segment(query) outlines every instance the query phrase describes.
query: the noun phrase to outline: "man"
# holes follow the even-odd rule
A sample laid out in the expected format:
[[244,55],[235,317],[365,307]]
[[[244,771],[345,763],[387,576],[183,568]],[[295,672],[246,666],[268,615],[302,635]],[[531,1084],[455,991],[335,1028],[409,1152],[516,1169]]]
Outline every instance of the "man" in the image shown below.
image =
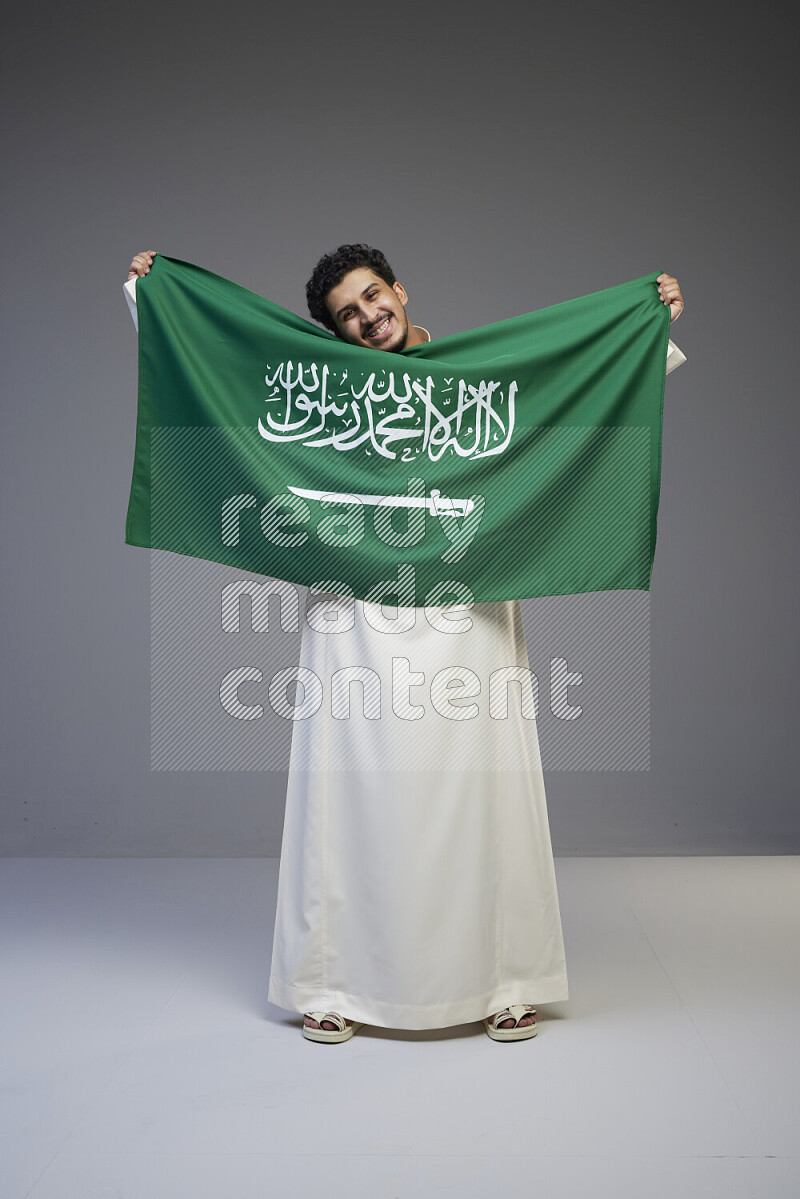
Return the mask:
[[410,324],[405,310],[408,300],[406,292],[396,279],[384,255],[378,250],[362,245],[340,247],[334,254],[322,257],[306,287],[307,301],[312,317],[343,339],[356,345],[393,352],[430,341],[428,330]]
[[[413,1029],[442,1027],[480,1019],[495,1040],[523,1040],[537,1034],[535,1003],[567,999],[566,966],[536,724],[520,710],[499,721],[483,710],[467,721],[443,721],[431,689],[432,704],[409,703],[407,712],[369,717],[365,685],[362,712],[342,720],[323,704],[318,718],[295,721],[280,868],[269,999],[278,1005],[304,1014],[303,1035],[315,1041],[344,1042],[363,1024]],[[444,676],[454,661],[484,679],[499,665],[527,672],[528,658],[517,600],[441,609],[441,623],[432,625],[425,609],[397,610],[403,621],[386,617],[380,604],[361,603],[343,622],[336,595],[311,603],[303,630],[301,666],[327,681],[356,664],[392,694],[393,663],[406,662],[411,686]],[[352,345],[393,353],[430,341],[430,333],[407,318],[408,297],[382,253],[365,245],[346,245],[320,259],[306,287],[310,315]],[[659,294],[675,320],[684,307],[676,278],[659,275]],[[132,260],[128,281],[149,272],[155,252],[142,252]],[[667,370],[685,360],[670,341]]]

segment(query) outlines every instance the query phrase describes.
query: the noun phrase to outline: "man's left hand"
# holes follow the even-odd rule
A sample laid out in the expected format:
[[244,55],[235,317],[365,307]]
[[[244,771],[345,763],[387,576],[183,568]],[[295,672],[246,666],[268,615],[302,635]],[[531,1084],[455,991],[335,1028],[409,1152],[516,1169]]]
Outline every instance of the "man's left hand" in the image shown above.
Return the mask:
[[659,295],[663,302],[670,307],[670,323],[674,322],[683,310],[684,302],[677,279],[663,273],[657,277]]

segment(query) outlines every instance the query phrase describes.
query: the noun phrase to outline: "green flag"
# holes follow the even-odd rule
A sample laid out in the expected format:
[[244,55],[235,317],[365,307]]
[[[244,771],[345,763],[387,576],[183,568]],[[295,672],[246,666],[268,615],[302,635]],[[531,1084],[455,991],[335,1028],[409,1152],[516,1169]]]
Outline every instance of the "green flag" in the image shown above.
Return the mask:
[[231,281],[190,263],[158,254],[148,275],[136,281],[139,333],[138,415],[133,473],[125,542],[204,558],[320,590],[403,606],[440,605],[618,589],[649,589],[655,547],[669,310],[659,297],[655,273],[537,311],[392,353],[354,346]]

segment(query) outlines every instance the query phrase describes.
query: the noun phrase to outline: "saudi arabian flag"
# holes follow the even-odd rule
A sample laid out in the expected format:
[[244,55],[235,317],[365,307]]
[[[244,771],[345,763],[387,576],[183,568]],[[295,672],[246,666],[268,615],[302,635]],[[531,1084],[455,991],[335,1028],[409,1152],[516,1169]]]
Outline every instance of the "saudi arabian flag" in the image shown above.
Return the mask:
[[520,316],[395,352],[355,347],[231,281],[191,264],[158,253],[149,274],[136,282],[139,329],[138,411],[134,468],[126,526],[126,543],[203,558],[319,590],[402,606],[443,605],[617,589],[649,589],[656,537],[669,309],[658,297],[657,273]]

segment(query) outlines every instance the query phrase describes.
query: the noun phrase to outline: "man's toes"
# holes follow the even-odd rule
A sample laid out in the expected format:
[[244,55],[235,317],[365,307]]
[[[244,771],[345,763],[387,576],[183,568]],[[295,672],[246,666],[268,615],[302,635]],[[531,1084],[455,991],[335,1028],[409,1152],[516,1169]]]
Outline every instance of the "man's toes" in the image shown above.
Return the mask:
[[531,1013],[521,1017],[516,1024],[513,1018],[507,1018],[499,1022],[497,1027],[503,1029],[509,1029],[534,1024],[536,1021],[535,1013]]
[[[321,1025],[317,1022],[308,1016],[304,1016],[304,1024],[309,1027],[316,1028],[322,1028],[323,1030],[336,1031],[338,1030],[336,1024],[329,1020],[323,1020]],[[345,1020],[345,1022],[348,1027],[352,1025],[353,1021],[351,1020]]]

